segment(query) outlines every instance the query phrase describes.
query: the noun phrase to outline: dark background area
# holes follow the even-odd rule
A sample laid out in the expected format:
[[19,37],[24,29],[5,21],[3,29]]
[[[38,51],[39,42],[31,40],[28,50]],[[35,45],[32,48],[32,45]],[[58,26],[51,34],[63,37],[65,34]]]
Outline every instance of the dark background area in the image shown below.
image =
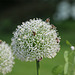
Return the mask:
[[[30,19],[31,18],[42,18],[44,20],[49,17],[50,17],[52,23],[54,23],[53,16],[54,12],[55,13],[57,5],[63,0],[10,0],[12,1],[8,0],[0,0],[0,32],[3,33],[12,33],[15,29],[17,25],[21,24],[21,22],[24,22]],[[71,3],[75,1],[72,0],[67,0]]]
[[[8,34],[9,36],[11,35],[12,37],[12,32],[15,31],[15,30],[17,26],[17,25],[21,25],[21,23],[26,21],[30,19],[36,18],[40,18],[44,20],[47,18],[50,18],[50,22],[55,25],[60,33],[61,36],[63,37],[62,35],[65,34],[66,38],[65,37],[63,38],[71,40],[70,36],[71,38],[70,34],[73,35],[75,34],[75,20],[74,20],[70,18],[64,21],[58,22],[54,21],[53,16],[56,11],[57,5],[62,1],[67,1],[71,4],[75,2],[75,0],[10,0],[12,1],[8,0],[0,0],[0,35],[3,35],[4,36]],[[2,36],[0,36],[3,40],[4,40]],[[69,36],[68,39],[67,36]],[[75,37],[72,37],[73,38],[75,38]]]

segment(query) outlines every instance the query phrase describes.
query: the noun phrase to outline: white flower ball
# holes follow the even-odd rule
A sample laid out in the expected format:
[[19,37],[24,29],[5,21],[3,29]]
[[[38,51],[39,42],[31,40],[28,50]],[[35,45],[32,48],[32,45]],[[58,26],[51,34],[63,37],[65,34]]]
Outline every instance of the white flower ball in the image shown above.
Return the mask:
[[4,75],[7,73],[12,71],[12,66],[13,68],[14,60],[13,62],[14,58],[13,55],[11,51],[11,47],[9,45],[8,47],[8,43],[7,45],[4,41],[3,43],[0,39],[0,73],[2,73]]
[[19,26],[18,25],[16,31],[12,34],[14,35],[12,39],[11,38],[12,42],[11,45],[14,53],[17,58],[23,61],[32,61],[37,59],[37,60],[41,58],[41,57],[44,58],[42,57],[54,58],[59,50],[60,50],[60,44],[59,46],[60,41],[60,37],[58,37],[58,34],[55,26],[54,25],[50,25],[49,21],[48,23],[49,20],[47,19],[46,21],[42,21],[42,19],[37,19],[39,18],[35,19],[30,19],[29,21],[21,23],[23,24]]

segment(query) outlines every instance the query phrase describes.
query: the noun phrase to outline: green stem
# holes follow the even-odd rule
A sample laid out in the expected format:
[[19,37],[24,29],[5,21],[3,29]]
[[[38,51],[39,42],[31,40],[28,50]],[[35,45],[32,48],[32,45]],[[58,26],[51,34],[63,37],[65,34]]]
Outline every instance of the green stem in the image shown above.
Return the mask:
[[75,75],[75,55],[74,57],[74,75]]
[[40,65],[38,60],[36,60],[36,64],[37,70],[37,75],[40,75]]

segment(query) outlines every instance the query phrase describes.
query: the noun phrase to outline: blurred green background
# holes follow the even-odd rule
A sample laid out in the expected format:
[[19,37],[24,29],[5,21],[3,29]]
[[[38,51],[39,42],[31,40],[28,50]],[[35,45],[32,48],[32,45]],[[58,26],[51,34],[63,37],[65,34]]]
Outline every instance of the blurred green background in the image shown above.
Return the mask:
[[[8,0],[2,0],[2,1],[0,0],[0,39],[7,42],[9,44],[11,44],[11,37],[13,36],[12,33],[16,29],[17,25],[21,25],[21,23],[33,18],[42,18],[44,21],[45,19],[50,17],[51,21],[50,22],[56,26],[58,31],[59,31],[59,33],[61,37],[61,41],[60,46],[61,44],[61,49],[57,56],[53,59],[44,58],[40,63],[40,75],[53,75],[52,73],[52,69],[55,67],[53,66],[62,65],[64,66],[65,61],[64,60],[64,51],[66,50],[70,50],[69,46],[66,45],[66,40],[68,40],[72,43],[71,44],[75,45],[75,20],[74,20],[71,18],[68,19],[60,22],[58,21],[56,22],[55,20],[54,22],[53,15],[56,11],[56,9],[57,5],[63,0],[10,0],[12,1]],[[7,74],[8,75],[36,75],[36,64],[35,60],[34,62],[22,62],[19,60],[15,59],[15,64],[12,70],[12,72]],[[66,0],[71,4],[72,4],[74,0]]]

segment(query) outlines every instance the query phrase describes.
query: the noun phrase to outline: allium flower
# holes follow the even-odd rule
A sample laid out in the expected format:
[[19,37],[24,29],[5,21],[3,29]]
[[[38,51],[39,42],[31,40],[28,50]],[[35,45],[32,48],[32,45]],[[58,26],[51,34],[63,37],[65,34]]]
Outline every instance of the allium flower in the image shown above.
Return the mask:
[[4,73],[2,74],[5,75],[7,73],[12,71],[12,66],[13,68],[14,60],[13,62],[14,58],[13,55],[11,51],[11,47],[8,46],[8,43],[7,45],[4,41],[3,43],[0,39],[0,73]]
[[42,19],[38,19],[39,18],[35,19],[31,19],[28,21],[24,23],[24,21],[21,26],[17,26],[17,28],[15,32],[13,33],[14,35],[12,39],[11,39],[12,41],[11,46],[12,44],[12,48],[14,53],[17,58],[23,61],[32,61],[37,59],[38,60],[41,58],[46,57],[50,58],[54,58],[59,50],[60,50],[60,44],[59,46],[60,41],[60,37],[58,37],[58,33],[57,32],[56,27],[48,22],[48,18],[46,21],[42,21]]

